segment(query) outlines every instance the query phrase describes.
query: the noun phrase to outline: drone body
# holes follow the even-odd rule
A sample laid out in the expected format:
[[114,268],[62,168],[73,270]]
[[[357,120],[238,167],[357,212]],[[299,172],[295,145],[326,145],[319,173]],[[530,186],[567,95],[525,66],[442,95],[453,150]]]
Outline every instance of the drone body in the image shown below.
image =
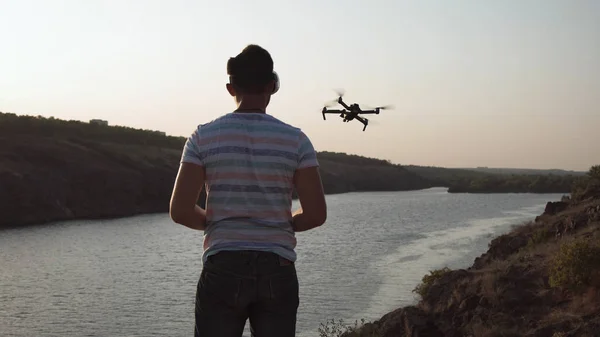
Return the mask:
[[365,131],[369,121],[368,119],[358,115],[363,114],[379,114],[381,109],[382,110],[390,107],[377,107],[373,109],[367,110],[362,110],[359,105],[360,104],[355,103],[348,105],[342,100],[343,94],[339,93],[339,98],[333,102],[341,105],[345,109],[327,109],[328,106],[323,107],[322,111],[323,119],[326,120],[325,114],[330,113],[335,114],[339,114],[340,117],[343,118],[343,122],[347,122],[355,119],[364,124],[363,131]]

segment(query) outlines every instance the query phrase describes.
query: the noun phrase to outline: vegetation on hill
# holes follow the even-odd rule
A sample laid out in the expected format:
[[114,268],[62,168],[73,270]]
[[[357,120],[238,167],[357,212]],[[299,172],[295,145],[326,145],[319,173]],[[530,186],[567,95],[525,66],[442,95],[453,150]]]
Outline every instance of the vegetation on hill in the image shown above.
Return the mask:
[[0,215],[0,227],[49,222],[59,220],[114,217],[166,211],[183,142],[175,137],[166,137],[157,132],[118,127],[111,127],[57,119],[0,114]]
[[571,189],[578,177],[570,175],[541,175],[519,174],[512,174],[508,175],[489,175],[471,180],[468,184],[453,184],[449,186],[449,193],[455,193],[465,192],[474,193],[568,193]]
[[474,168],[464,168],[468,170],[486,173],[501,174],[515,174],[522,175],[526,174],[531,175],[566,175],[583,176],[587,173],[584,171],[563,170],[559,169],[536,169],[514,168],[499,168],[479,167]]
[[403,167],[431,181],[433,185],[447,187],[449,193],[569,193],[573,185],[582,175],[566,175],[524,173],[520,174],[512,173],[490,173],[474,170],[418,166],[411,165]]
[[[73,219],[111,218],[145,213],[166,212],[185,138],[168,136],[156,131],[93,124],[77,121],[67,121],[36,116],[21,116],[0,113],[0,215],[0,227]],[[322,152],[318,154],[326,193],[336,193],[360,191],[385,191],[422,189],[430,186],[429,181],[399,166],[381,160],[328,152]],[[205,196],[203,192],[199,203],[204,204]]]
[[454,270],[447,268],[432,271],[423,277],[422,283],[416,286],[414,291],[420,295],[420,301],[416,305],[400,308],[384,315],[378,320],[354,326],[329,321],[319,329],[320,337],[385,337],[389,336],[468,337],[522,336],[541,337],[571,336],[576,337],[597,336],[600,329],[600,165],[593,167],[574,184],[570,198],[548,203],[543,214],[534,220],[492,240],[486,253],[477,258],[470,268]]
[[135,128],[120,126],[108,126],[95,124],[72,120],[67,121],[50,117],[17,115],[12,113],[4,113],[0,112],[0,134],[7,135],[26,134],[38,137],[46,137],[66,139],[88,139],[95,142],[102,142],[117,143],[131,145],[154,146],[180,150],[185,142],[183,137],[166,136],[163,132],[151,130],[135,129]]
[[319,160],[321,173],[325,191],[329,193],[349,192],[358,191],[396,191],[415,190],[429,188],[433,186],[430,180],[421,176],[414,172],[408,170],[402,166],[390,163],[389,161],[348,154],[331,152],[319,152],[317,155]]
[[[181,137],[167,136],[162,132],[49,118],[0,113],[0,215],[0,227],[72,219],[111,218],[145,213],[166,212],[170,195],[185,139]],[[365,191],[402,191],[423,189],[433,187],[448,187],[450,192],[478,192],[482,193],[507,192],[568,193],[572,183],[572,176],[501,175],[458,169],[397,165],[384,160],[332,152],[319,152],[318,156],[326,194]],[[205,199],[204,192],[198,202],[203,206]]]

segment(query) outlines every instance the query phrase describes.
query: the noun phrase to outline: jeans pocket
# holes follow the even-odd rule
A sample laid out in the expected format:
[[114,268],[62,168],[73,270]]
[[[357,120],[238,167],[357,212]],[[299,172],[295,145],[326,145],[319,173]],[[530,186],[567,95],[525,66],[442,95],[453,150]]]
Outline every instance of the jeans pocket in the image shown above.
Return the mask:
[[285,271],[280,274],[274,275],[269,279],[270,291],[270,296],[272,301],[289,303],[288,304],[293,307],[297,307],[299,303],[299,284],[296,271],[293,265],[284,267]]
[[203,307],[207,306],[221,306],[236,307],[238,304],[241,285],[241,279],[228,275],[224,275],[218,272],[204,268],[201,273],[197,289],[197,304]]

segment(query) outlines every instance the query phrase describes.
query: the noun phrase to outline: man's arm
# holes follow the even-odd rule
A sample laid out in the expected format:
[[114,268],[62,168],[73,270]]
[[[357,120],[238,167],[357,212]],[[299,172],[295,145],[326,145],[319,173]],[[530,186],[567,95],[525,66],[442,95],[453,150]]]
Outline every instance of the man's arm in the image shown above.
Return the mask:
[[293,214],[293,227],[295,232],[306,231],[320,226],[325,223],[327,216],[327,209],[324,192],[318,166],[312,166],[299,169],[295,172],[294,179],[294,183],[301,206],[302,207]]
[[192,229],[201,230],[205,230],[206,220],[206,211],[196,204],[205,182],[205,170],[203,166],[191,163],[183,162],[180,166],[176,179],[170,202],[170,216],[173,221]]

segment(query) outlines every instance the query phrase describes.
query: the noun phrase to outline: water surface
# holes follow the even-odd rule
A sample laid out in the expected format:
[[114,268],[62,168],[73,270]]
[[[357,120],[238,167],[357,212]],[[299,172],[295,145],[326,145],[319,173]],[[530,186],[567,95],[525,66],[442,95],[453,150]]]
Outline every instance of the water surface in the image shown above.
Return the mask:
[[[0,335],[20,337],[43,336],[79,337],[84,336],[165,336],[180,337],[193,335],[193,313],[195,289],[202,266],[201,261],[202,234],[170,222],[167,213],[103,221],[74,221],[0,231]],[[509,230],[511,226],[532,219],[541,213],[546,202],[559,200],[561,195],[511,194],[447,194],[445,188],[411,192],[353,193],[327,196],[329,215],[327,223],[321,228],[298,234],[298,262],[301,302],[298,318],[298,336],[317,336],[318,325],[330,318],[351,320],[363,318],[373,320],[398,307],[414,303],[416,299],[411,290],[430,269],[443,267],[468,267],[478,255],[486,251],[488,242],[495,236]]]

